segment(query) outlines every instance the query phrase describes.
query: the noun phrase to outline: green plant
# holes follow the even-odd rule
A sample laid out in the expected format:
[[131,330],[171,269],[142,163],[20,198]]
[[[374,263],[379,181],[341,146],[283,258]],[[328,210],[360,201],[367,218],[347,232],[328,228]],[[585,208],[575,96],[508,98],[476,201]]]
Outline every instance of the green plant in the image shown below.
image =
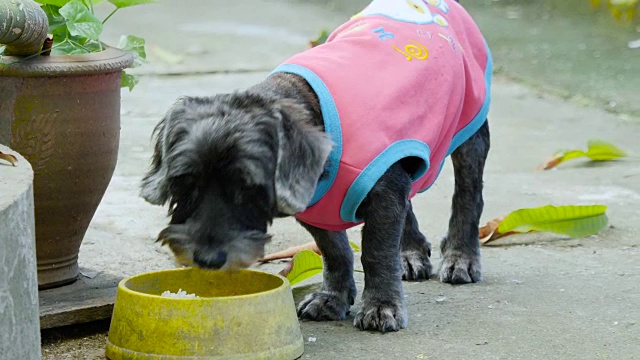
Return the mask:
[[[640,3],[636,0],[605,0],[604,2],[611,13],[616,19],[626,21],[630,21],[634,19]],[[594,8],[600,7],[603,2],[603,0],[594,0],[590,0],[591,4]]]
[[[108,45],[100,40],[104,25],[115,13],[124,8],[156,2],[152,0],[106,0],[115,7],[103,20],[98,19],[93,8],[105,0],[34,0],[39,3],[46,14],[48,19],[48,32],[53,35],[53,43],[50,50],[52,55],[63,55],[89,53],[102,51]],[[145,40],[139,37],[131,35],[122,35],[116,48],[132,53],[134,57],[132,68],[140,66],[146,58],[145,45]],[[125,72],[124,70],[121,85],[132,90],[139,80],[134,76]],[[44,49],[31,56],[39,55],[49,49]]]

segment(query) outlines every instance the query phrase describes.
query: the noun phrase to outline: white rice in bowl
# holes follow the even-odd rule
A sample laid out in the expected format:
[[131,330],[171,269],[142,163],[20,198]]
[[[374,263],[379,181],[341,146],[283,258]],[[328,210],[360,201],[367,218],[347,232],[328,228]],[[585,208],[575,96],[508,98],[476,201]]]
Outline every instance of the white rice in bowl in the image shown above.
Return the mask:
[[173,293],[169,291],[165,291],[160,295],[163,297],[182,298],[199,298],[197,295],[193,294],[189,294],[185,291],[180,288],[177,293]]

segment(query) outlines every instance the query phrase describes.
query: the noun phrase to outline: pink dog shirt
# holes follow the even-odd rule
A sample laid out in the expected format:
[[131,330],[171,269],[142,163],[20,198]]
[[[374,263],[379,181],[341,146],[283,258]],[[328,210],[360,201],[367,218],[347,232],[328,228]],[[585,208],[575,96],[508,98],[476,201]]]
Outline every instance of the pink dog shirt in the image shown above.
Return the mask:
[[406,157],[418,157],[423,164],[411,174],[412,184],[410,198],[430,187],[439,174],[446,157],[471,136],[483,125],[489,109],[492,66],[490,52],[478,28],[468,13],[453,0],[374,0],[361,12],[333,32],[325,43],[294,56],[273,71],[292,73],[305,78],[318,96],[326,132],[335,144],[308,208],[295,216],[300,220],[323,229],[343,230],[361,223],[355,212],[370,190],[391,165]]

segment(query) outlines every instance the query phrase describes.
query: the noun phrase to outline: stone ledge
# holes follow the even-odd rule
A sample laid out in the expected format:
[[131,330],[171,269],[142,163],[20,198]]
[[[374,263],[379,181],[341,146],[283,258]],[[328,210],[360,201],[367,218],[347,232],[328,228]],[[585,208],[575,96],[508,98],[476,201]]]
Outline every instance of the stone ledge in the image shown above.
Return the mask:
[[16,156],[18,161],[15,167],[3,161],[0,164],[0,310],[0,329],[11,329],[11,331],[0,331],[0,353],[7,359],[40,359],[39,307],[38,302],[35,244],[35,229],[33,191],[33,171],[28,161],[19,154],[5,146],[0,145],[0,151]]

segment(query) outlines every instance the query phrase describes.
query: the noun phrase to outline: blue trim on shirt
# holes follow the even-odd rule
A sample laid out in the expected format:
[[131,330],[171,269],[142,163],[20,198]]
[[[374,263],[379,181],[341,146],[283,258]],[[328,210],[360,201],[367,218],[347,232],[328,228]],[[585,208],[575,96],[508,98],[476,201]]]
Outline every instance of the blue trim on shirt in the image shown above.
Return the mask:
[[414,156],[422,159],[425,163],[420,168],[417,173],[412,176],[412,182],[424,175],[430,166],[430,156],[431,152],[429,146],[425,143],[421,141],[413,139],[407,139],[394,142],[375,158],[371,162],[357,177],[348,189],[340,210],[340,216],[343,221],[356,223],[362,221],[356,217],[356,211],[364,199],[383,174],[395,163],[404,158]]
[[339,115],[336,105],[327,87],[320,77],[311,70],[305,67],[294,64],[282,64],[275,68],[271,73],[282,72],[291,73],[300,76],[306,80],[315,92],[318,97],[323,118],[325,131],[329,138],[333,141],[334,145],[328,157],[325,167],[325,171],[318,182],[313,196],[307,207],[312,206],[325,195],[332,185],[336,178],[342,153],[342,134]]
[[435,178],[436,180],[439,176],[443,168],[445,163],[446,157],[441,161],[440,166],[438,172],[432,183],[425,188],[421,190],[418,191],[418,193],[422,193],[425,192],[432,187],[435,182]]

